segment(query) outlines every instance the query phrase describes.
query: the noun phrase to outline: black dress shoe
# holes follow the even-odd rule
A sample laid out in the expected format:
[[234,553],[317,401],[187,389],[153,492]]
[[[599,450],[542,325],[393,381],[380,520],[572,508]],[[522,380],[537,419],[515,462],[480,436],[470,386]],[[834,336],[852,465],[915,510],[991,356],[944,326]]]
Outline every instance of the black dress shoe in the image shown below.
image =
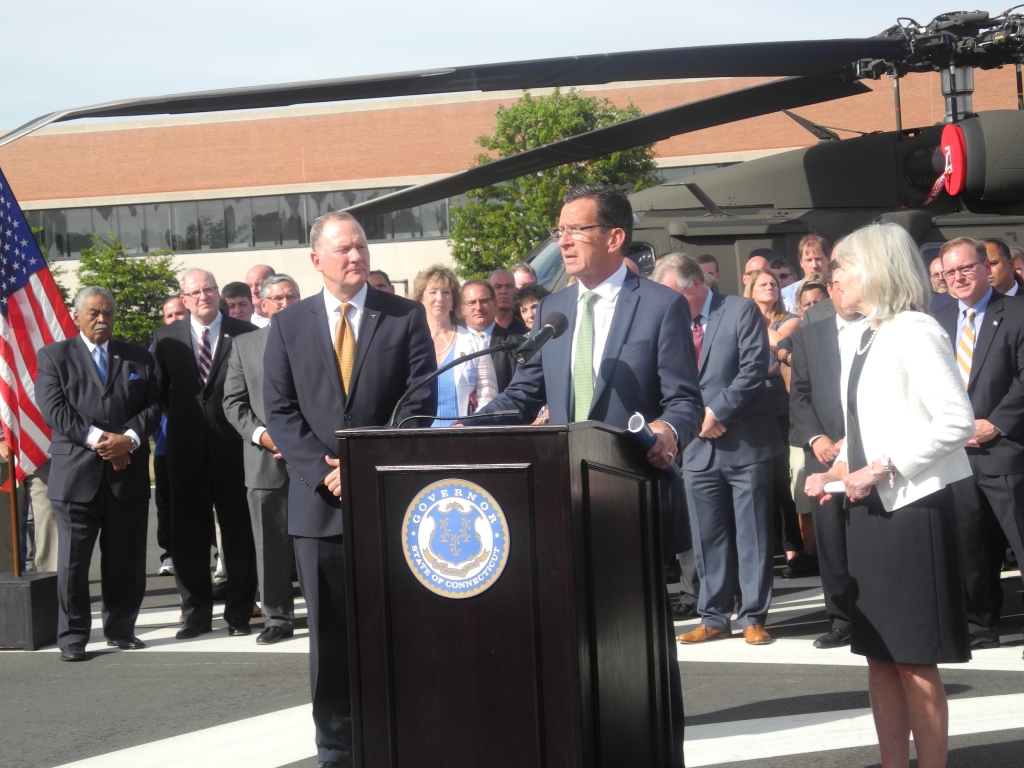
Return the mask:
[[116,647],[122,650],[133,650],[142,649],[146,647],[145,643],[135,636],[125,636],[125,637],[110,639],[107,640],[107,645],[111,647]]
[[227,629],[228,635],[232,637],[237,636],[246,636],[251,634],[251,629],[248,624],[240,625],[242,624],[234,625],[229,624]]
[[817,558],[807,554],[806,552],[798,552],[793,558],[789,560],[787,566],[782,569],[781,577],[785,579],[796,578],[819,575],[820,572],[818,564]]
[[202,634],[212,632],[211,624],[187,623],[176,634],[176,639],[192,639]]
[[277,626],[271,626],[264,629],[256,639],[256,643],[262,645],[268,645],[276,643],[283,639],[293,637],[293,630],[287,629]]
[[227,595],[227,581],[213,585],[212,590],[212,599],[216,602],[225,602]]
[[824,649],[828,649],[846,646],[850,644],[851,640],[849,631],[834,628],[826,634],[815,640],[813,644],[815,648]]
[[987,649],[991,649],[1000,647],[1000,639],[997,637],[994,638],[989,636],[979,636],[971,638],[970,646],[972,650]]
[[71,643],[61,649],[61,661],[82,661],[86,659],[86,656],[84,644],[80,643]]
[[674,596],[670,601],[673,622],[683,621],[697,617],[698,613],[696,606],[689,604],[683,602]]

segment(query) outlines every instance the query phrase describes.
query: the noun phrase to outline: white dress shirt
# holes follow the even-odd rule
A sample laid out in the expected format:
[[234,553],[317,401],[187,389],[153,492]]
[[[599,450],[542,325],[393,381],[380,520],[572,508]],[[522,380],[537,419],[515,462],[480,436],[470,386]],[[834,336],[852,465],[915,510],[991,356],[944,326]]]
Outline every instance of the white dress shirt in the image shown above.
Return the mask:
[[[596,382],[608,336],[618,296],[621,291],[627,271],[624,262],[616,272],[592,290],[599,296],[593,303],[594,323],[593,356],[593,375]],[[575,323],[572,343],[571,376],[575,377],[575,367],[576,344],[585,309],[584,294],[590,290],[579,281],[579,286]]]
[[270,318],[268,317],[262,316],[254,312],[249,321],[250,323],[254,325],[258,328],[262,328],[268,326],[270,323]]
[[1019,285],[1015,280],[1013,284],[1003,295],[1008,296],[1014,296],[1018,295],[1019,291]]
[[484,348],[489,348],[491,345],[492,334],[496,325],[496,321],[492,321],[492,323],[480,331],[474,331],[474,333],[482,333]]
[[[94,360],[93,356],[97,346],[101,349],[107,361],[107,375],[109,378],[110,372],[110,362],[108,348],[109,342],[104,342],[102,345],[96,345],[83,334],[80,334],[81,338],[87,346],[90,356]],[[104,431],[91,424],[86,439],[87,446],[91,448],[95,446],[102,437]],[[134,430],[129,429],[124,432],[125,436],[129,437],[133,444],[132,452],[141,444],[140,439]]]
[[218,311],[213,321],[207,327],[201,324],[195,315],[190,315],[190,324],[192,344],[194,354],[197,366],[201,369],[200,362],[200,353],[203,331],[208,328],[210,332],[208,337],[210,345],[210,349],[211,363],[215,356],[222,323],[222,314]]
[[[358,338],[361,318],[364,310],[367,293],[367,286],[365,282],[359,292],[349,300],[346,315],[352,328],[354,341],[358,342]],[[329,335],[333,347],[337,322],[340,318],[340,306],[342,302],[335,297],[330,291],[325,288],[323,294],[325,305],[327,312]]]

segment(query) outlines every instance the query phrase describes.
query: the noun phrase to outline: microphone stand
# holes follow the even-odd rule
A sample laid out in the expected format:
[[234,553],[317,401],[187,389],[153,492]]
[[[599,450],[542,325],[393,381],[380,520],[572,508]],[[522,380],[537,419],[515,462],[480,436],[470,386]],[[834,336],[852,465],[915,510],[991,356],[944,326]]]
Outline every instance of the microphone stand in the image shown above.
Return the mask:
[[435,380],[445,372],[460,364],[479,357],[497,352],[516,350],[521,344],[513,340],[508,340],[494,346],[461,356],[441,366],[434,372],[413,383],[397,403],[388,422],[388,428],[397,428],[398,415],[403,407],[417,390]]

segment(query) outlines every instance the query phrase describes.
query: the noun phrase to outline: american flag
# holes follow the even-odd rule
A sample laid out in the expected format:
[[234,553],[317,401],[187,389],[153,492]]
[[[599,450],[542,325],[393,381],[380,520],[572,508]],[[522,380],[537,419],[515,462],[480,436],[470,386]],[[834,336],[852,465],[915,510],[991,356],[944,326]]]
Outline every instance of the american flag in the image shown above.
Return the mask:
[[45,345],[72,337],[78,332],[25,218],[4,176],[0,170],[0,306],[0,417],[7,442],[18,461],[17,478],[21,481],[49,459],[51,430],[44,422],[36,403],[34,387],[37,374],[37,351]]

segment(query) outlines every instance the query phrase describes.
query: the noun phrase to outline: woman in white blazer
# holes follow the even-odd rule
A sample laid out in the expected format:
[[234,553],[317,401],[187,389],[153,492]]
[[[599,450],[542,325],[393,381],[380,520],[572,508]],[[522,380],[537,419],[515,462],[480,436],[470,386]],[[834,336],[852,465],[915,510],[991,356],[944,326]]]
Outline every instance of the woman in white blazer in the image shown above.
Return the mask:
[[908,766],[912,730],[920,768],[945,765],[948,740],[948,707],[936,664],[970,660],[969,636],[960,565],[956,521],[948,485],[972,474],[964,446],[974,435],[974,418],[946,332],[926,312],[930,295],[930,282],[914,240],[896,224],[872,224],[843,239],[837,255],[840,267],[835,279],[843,309],[863,314],[870,321],[851,360],[844,361],[846,438],[830,472],[808,477],[806,493],[827,502],[824,484],[837,480],[844,483],[848,516],[847,542],[851,585],[851,650],[868,658],[869,689],[883,766]]

